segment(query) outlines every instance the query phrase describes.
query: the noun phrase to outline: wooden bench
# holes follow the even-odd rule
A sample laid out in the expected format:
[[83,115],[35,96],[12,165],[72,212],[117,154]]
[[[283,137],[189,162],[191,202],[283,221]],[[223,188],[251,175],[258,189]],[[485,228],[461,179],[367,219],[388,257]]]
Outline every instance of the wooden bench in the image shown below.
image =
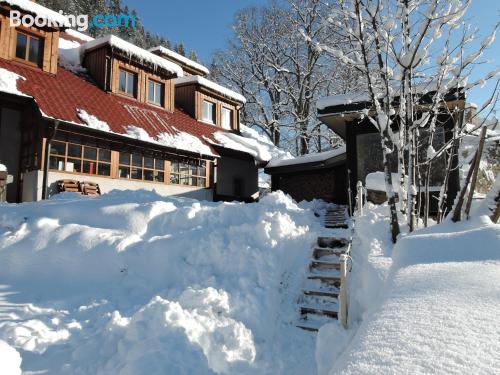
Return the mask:
[[79,182],[75,180],[65,179],[63,180],[58,180],[57,183],[58,193],[64,192],[72,192],[81,193],[81,187]]
[[100,186],[96,183],[88,181],[84,181],[80,183],[82,194],[87,195],[94,196],[101,195]]

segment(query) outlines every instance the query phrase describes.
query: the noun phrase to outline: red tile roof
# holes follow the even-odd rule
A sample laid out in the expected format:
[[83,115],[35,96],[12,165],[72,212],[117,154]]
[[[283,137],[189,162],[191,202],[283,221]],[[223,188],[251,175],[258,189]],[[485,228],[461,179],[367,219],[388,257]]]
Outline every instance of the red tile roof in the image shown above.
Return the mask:
[[153,138],[162,133],[176,134],[175,129],[188,133],[197,137],[205,144],[210,145],[204,138],[213,139],[213,133],[224,129],[205,124],[194,119],[177,107],[172,114],[160,108],[103,91],[90,80],[84,76],[76,74],[60,66],[56,75],[49,74],[23,64],[0,59],[0,67],[20,75],[27,80],[17,80],[18,90],[35,98],[37,104],[44,115],[61,120],[85,125],[77,114],[77,110],[81,109],[107,123],[112,131],[119,134],[126,134],[125,126],[133,125],[144,129]]

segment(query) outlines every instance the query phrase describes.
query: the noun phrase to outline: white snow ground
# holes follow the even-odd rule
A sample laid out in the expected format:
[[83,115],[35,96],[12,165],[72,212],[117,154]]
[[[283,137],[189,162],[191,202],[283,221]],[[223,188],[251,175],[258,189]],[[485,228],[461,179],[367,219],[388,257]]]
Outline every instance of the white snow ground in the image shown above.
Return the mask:
[[308,202],[298,205],[281,193],[273,193],[254,204],[200,202],[179,197],[165,198],[150,192],[113,192],[96,199],[66,193],[44,202],[0,206],[0,351],[8,356],[9,361],[0,361],[1,375],[19,373],[19,358],[24,373],[71,374],[285,374],[315,373],[314,346],[315,335],[296,328],[293,324],[297,318],[297,299],[315,237],[322,229]]
[[487,216],[480,216],[482,210],[479,206],[470,220],[458,223],[447,222],[403,236],[393,250],[388,233],[387,205],[376,207],[369,204],[364,217],[358,218],[356,226],[357,234],[353,244],[353,268],[351,284],[350,330],[345,331],[336,324],[329,324],[321,328],[318,337],[316,354],[318,374],[496,374],[500,368],[500,277],[500,225],[491,223]]

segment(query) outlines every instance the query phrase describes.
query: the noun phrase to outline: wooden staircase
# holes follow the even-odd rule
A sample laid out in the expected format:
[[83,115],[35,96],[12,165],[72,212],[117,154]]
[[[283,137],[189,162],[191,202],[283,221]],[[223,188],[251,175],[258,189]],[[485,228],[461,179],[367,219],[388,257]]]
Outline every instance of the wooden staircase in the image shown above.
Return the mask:
[[296,325],[302,329],[315,332],[324,324],[331,322],[331,319],[339,319],[339,296],[341,293],[342,282],[340,257],[343,255],[349,255],[351,245],[350,241],[344,238],[332,237],[318,237],[317,242],[312,251],[312,258],[309,265],[309,272],[306,279],[306,283],[298,302],[300,313],[300,318]]
[[346,229],[348,228],[347,219],[348,219],[347,212],[345,207],[340,206],[333,208],[328,208],[324,216],[323,221],[325,227],[330,229],[334,229],[341,228]]

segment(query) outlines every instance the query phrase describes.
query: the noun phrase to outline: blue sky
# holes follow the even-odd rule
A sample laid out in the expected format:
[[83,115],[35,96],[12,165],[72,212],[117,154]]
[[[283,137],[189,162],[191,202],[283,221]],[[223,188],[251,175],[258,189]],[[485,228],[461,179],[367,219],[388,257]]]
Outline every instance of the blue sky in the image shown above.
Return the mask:
[[[196,50],[202,62],[208,62],[213,52],[224,48],[232,33],[231,26],[235,12],[245,7],[262,5],[269,2],[265,0],[177,0],[157,1],[135,0],[124,0],[125,5],[137,10],[146,28],[151,31],[164,36],[174,42],[182,41],[187,50],[192,49]],[[488,32],[500,18],[500,0],[474,0],[468,14],[468,20],[473,24],[479,27],[482,33]],[[483,59],[496,60],[492,63],[496,67],[500,66],[500,34],[492,47],[485,55]],[[477,89],[472,92],[469,100],[480,105],[486,100],[490,91],[487,86],[481,89]],[[492,66],[482,66],[477,68],[471,79],[487,70],[492,70]]]

